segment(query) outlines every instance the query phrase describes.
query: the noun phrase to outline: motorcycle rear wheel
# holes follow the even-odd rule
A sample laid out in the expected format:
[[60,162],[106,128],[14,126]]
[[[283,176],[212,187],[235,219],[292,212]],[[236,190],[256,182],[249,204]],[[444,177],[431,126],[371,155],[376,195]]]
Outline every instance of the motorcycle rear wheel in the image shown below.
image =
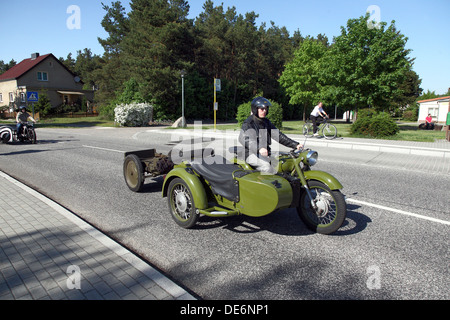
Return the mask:
[[346,217],[346,212],[347,210],[344,195],[338,190],[331,190],[324,184],[318,181],[309,181],[308,183],[311,194],[316,203],[317,210],[313,209],[310,200],[306,192],[304,190],[300,197],[300,204],[297,208],[297,213],[301,219],[309,229],[315,232],[328,235],[337,231],[342,225]]
[[34,130],[35,129],[28,129],[27,132],[27,138],[32,144],[36,144],[36,134]]
[[189,187],[181,178],[176,178],[170,182],[168,189],[168,204],[172,217],[177,224],[183,228],[188,229],[193,227],[197,223],[198,217],[192,193]]

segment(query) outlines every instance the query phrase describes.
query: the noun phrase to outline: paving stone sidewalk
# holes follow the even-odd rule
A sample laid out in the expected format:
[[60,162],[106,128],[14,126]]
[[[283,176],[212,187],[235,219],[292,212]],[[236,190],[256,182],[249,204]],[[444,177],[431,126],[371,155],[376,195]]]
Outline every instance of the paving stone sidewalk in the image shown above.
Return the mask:
[[196,298],[128,250],[59,205],[0,171],[0,300],[129,300],[195,300]]

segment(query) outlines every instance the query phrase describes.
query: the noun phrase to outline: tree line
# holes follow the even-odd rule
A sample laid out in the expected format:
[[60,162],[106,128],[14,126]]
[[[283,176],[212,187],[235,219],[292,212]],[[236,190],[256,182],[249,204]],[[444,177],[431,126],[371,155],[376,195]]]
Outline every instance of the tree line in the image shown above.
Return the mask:
[[189,19],[189,3],[184,0],[131,0],[130,5],[131,10],[127,13],[119,0],[102,5],[106,13],[101,23],[108,36],[104,39],[98,39],[104,50],[103,55],[94,55],[89,48],[78,51],[75,59],[71,54],[60,60],[81,77],[88,89],[95,89],[95,100],[105,114],[110,114],[118,101],[131,100],[145,101],[154,104],[154,119],[177,119],[181,114],[181,70],[185,70],[185,116],[189,119],[211,119],[213,115],[213,102],[214,78],[221,79],[221,91],[217,95],[219,106],[217,117],[224,120],[235,119],[238,106],[249,101],[257,95],[262,95],[282,105],[284,119],[301,119],[320,99],[334,114],[334,105],[341,114],[345,110],[369,107],[392,112],[413,103],[421,93],[419,76],[412,70],[413,60],[409,56],[410,50],[406,49],[407,38],[396,29],[394,20],[390,25],[383,23],[378,27],[368,25],[368,15],[348,20],[347,25],[341,27],[341,34],[333,39],[332,44],[325,35],[303,37],[299,29],[291,35],[288,30],[273,23],[257,25],[258,14],[254,11],[243,14],[238,13],[235,7],[225,9],[222,5],[215,5],[212,0],[206,0],[201,13],[195,19]]

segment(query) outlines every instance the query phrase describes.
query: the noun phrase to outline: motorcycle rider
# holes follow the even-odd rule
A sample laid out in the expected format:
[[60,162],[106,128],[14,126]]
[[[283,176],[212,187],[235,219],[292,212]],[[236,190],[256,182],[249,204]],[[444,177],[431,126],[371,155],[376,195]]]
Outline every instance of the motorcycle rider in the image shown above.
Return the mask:
[[244,122],[239,137],[239,142],[245,147],[245,161],[259,171],[273,174],[276,173],[274,168],[270,165],[270,159],[271,151],[270,147],[272,139],[285,146],[291,148],[301,149],[303,146],[299,143],[289,138],[275,127],[266,116],[268,115],[271,104],[265,97],[256,97],[251,103],[251,109],[252,113]]
[[19,136],[22,132],[23,125],[28,122],[29,119],[35,123],[36,123],[35,119],[29,114],[28,113],[25,106],[20,106],[19,111],[16,116],[16,120],[17,124],[16,126],[17,130],[17,135]]

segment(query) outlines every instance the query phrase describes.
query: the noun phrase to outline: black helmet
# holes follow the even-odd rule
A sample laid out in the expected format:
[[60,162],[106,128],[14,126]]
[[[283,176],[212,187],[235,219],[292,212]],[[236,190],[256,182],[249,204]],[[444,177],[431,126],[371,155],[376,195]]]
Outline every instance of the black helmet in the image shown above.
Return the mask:
[[258,117],[258,110],[256,109],[263,108],[267,108],[267,112],[266,115],[268,115],[269,111],[269,107],[271,107],[271,104],[269,100],[263,97],[258,97],[254,99],[251,104],[251,110],[254,116]]

